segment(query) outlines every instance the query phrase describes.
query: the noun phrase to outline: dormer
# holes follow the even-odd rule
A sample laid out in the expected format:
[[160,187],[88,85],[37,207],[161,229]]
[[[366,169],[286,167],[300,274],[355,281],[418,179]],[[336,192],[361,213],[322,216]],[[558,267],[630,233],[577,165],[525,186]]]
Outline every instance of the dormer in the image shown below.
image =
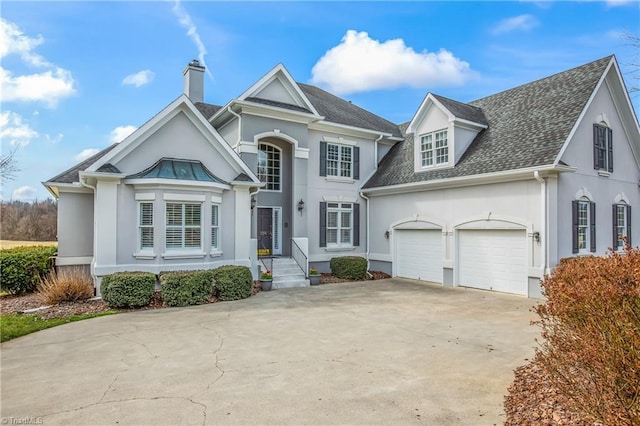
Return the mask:
[[429,93],[424,100],[407,128],[407,133],[414,134],[414,166],[415,172],[422,172],[437,169],[454,167],[462,157],[464,153],[479,132],[488,127],[487,121],[481,109],[470,105]]

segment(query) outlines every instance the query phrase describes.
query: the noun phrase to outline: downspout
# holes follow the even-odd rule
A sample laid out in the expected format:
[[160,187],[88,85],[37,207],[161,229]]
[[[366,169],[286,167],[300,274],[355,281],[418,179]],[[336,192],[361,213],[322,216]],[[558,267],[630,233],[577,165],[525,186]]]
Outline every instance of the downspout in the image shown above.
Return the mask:
[[379,162],[378,157],[378,143],[383,137],[383,135],[381,133],[380,135],[374,142],[374,168],[377,169],[378,163]]
[[546,180],[540,176],[539,171],[535,170],[534,173],[534,177],[541,185],[541,227],[540,242],[542,247],[541,254],[541,265],[543,273],[543,276],[546,275],[548,253],[547,238],[547,211]]
[[370,268],[370,240],[369,236],[370,232],[369,221],[370,214],[369,205],[370,205],[368,196],[367,198],[361,190],[359,195],[366,200],[366,251],[365,256],[367,263],[367,275],[371,278],[374,276],[369,272]]
[[233,115],[234,116],[238,118],[238,138],[236,142],[232,147],[236,151],[242,139],[241,134],[242,136],[241,116],[232,110],[230,104],[227,108],[227,111]]
[[[79,177],[79,182],[81,186],[86,187],[93,190],[94,196],[94,204],[93,202],[94,210],[94,214],[93,223],[94,221],[93,230],[93,253],[92,260],[90,266],[90,272],[94,283],[98,282],[97,281],[97,277],[95,274],[95,262],[97,250],[97,243],[96,234],[97,234],[95,214],[96,214],[96,204],[97,190],[96,186],[92,186],[87,183],[83,177]],[[98,289],[94,287],[94,297],[97,293]]]

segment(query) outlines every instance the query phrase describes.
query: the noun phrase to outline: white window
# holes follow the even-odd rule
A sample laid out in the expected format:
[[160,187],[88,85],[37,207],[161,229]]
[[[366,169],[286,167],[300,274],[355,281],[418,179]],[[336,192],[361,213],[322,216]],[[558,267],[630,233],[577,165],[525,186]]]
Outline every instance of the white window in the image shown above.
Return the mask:
[[435,132],[421,136],[420,141],[420,163],[422,167],[429,167],[435,165],[447,164],[449,160],[449,148],[448,143],[447,130],[443,130],[441,131]]
[[258,158],[258,176],[261,182],[266,182],[265,190],[280,191],[281,189],[281,150],[272,145],[262,143],[259,145]]
[[220,249],[219,238],[220,234],[219,217],[219,206],[215,204],[211,206],[211,247],[214,252]]
[[616,239],[614,249],[620,250],[624,248],[625,241],[624,241],[627,236],[628,222],[629,218],[627,216],[627,204],[616,204],[615,207],[615,225]]
[[153,202],[139,202],[138,235],[139,250],[153,250],[154,246],[154,235],[153,212]]
[[327,144],[327,157],[326,174],[327,176],[347,178],[352,178],[353,162],[353,146],[334,144]]
[[353,205],[349,203],[327,203],[327,228],[326,239],[327,247],[348,247],[353,246]]
[[169,250],[202,248],[202,237],[201,203],[179,203],[167,202],[166,207],[166,249]]
[[589,201],[578,201],[578,248],[579,252],[585,252],[589,250],[589,225],[590,227],[589,208],[590,204]]

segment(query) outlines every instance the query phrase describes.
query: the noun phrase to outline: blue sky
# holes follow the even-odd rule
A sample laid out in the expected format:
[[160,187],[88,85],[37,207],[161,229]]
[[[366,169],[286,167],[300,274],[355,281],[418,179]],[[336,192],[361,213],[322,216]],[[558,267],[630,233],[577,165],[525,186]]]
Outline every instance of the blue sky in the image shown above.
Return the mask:
[[[29,201],[51,197],[41,184],[94,152],[120,140],[182,93],[182,70],[192,58],[204,59],[209,73],[205,78],[205,102],[223,105],[240,94],[281,61],[298,81],[317,85],[397,123],[410,120],[427,91],[468,102],[615,53],[624,74],[633,70],[627,64],[638,61],[638,48],[634,50],[620,34],[640,32],[640,2],[619,0],[606,2],[252,2],[2,2],[0,44],[2,86],[0,128],[3,155],[15,147],[19,171],[15,180],[2,184],[2,198]],[[639,111],[640,97],[634,97],[634,108]]]

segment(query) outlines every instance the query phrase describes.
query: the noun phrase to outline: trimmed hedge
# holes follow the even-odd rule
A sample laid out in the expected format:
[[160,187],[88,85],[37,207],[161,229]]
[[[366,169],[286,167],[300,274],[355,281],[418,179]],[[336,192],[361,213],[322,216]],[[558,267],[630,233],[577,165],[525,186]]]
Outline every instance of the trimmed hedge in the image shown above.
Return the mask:
[[163,301],[170,306],[185,306],[202,304],[207,302],[214,292],[215,284],[214,275],[212,270],[204,271],[181,271],[162,273],[160,277]]
[[103,276],[101,283],[101,292],[103,300],[112,308],[135,308],[149,305],[152,300],[155,289],[156,277],[153,273],[139,272],[122,272]]
[[20,295],[35,291],[38,283],[42,279],[46,277],[49,272],[50,258],[57,252],[57,247],[53,246],[33,246],[29,247],[18,247],[10,249],[0,250],[0,289],[4,292]]
[[345,279],[360,280],[364,279],[367,271],[367,262],[365,258],[356,256],[344,256],[342,257],[336,257],[331,259],[330,264],[331,273],[338,278]]
[[242,266],[233,266],[229,265],[220,267],[212,271],[215,282],[215,286],[219,300],[224,301],[228,301],[241,299],[250,297],[253,283],[253,278],[249,268]]

